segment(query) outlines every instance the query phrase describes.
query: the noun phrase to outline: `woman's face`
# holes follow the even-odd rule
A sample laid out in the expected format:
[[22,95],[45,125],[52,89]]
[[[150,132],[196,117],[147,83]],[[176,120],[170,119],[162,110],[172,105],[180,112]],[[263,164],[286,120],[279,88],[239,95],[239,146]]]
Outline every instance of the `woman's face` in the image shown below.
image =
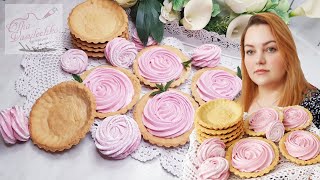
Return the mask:
[[244,61],[249,76],[253,82],[259,86],[264,86],[275,87],[282,84],[284,82],[281,82],[285,76],[284,60],[279,50],[278,49],[277,44],[269,26],[262,24],[260,25],[254,25],[249,28],[248,29],[245,36],[244,45],[245,58]]

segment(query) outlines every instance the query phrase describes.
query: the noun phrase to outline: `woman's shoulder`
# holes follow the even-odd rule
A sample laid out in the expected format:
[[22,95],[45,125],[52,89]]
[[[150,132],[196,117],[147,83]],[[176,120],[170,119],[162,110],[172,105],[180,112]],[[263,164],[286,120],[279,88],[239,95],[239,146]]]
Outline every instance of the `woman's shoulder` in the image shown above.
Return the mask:
[[320,95],[320,90],[314,86],[312,86],[312,88],[307,89],[305,93],[304,94],[304,99],[303,99],[304,101],[307,100],[313,99],[319,97]]
[[305,107],[306,108],[310,111],[313,116],[313,121],[317,128],[320,128],[320,90],[317,88],[315,87],[311,89],[308,89],[304,95],[304,98],[301,104],[301,106]]

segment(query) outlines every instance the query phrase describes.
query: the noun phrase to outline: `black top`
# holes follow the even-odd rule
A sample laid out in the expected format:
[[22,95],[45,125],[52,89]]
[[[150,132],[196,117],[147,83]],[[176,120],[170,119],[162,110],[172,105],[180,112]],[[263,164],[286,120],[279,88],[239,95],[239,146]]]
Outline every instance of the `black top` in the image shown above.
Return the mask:
[[320,90],[318,89],[314,89],[316,90],[309,90],[305,97],[303,101],[300,105],[304,107],[310,111],[313,116],[313,122],[318,129],[320,129]]

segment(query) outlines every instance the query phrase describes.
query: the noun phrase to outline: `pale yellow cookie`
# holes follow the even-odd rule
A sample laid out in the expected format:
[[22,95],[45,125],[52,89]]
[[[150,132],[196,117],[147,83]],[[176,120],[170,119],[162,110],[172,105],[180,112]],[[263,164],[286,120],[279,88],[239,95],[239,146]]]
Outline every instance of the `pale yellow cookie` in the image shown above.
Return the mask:
[[104,53],[104,49],[97,48],[93,48],[85,46],[79,43],[75,40],[72,38],[71,40],[73,45],[78,48],[89,52],[96,53]]
[[203,100],[200,96],[197,90],[197,84],[198,80],[204,72],[212,70],[223,70],[235,76],[237,76],[236,72],[232,71],[233,70],[220,66],[216,66],[218,67],[210,68],[204,68],[200,70],[197,71],[194,75],[192,79],[191,87],[191,91],[193,96],[197,102],[201,105],[202,105],[207,102]]
[[242,109],[241,105],[233,101],[225,99],[215,99],[217,100],[210,101],[200,106],[196,113],[196,119],[201,126],[210,129],[218,130],[223,129],[227,129],[235,125],[241,121],[242,121],[243,110]]
[[94,69],[99,68],[111,68],[119,71],[123,73],[131,80],[134,90],[134,94],[132,99],[130,103],[124,107],[118,110],[119,111],[105,113],[95,112],[95,116],[99,118],[104,118],[110,116],[119,114],[123,114],[127,112],[128,110],[132,109],[135,104],[136,104],[140,97],[141,90],[141,86],[139,81],[135,75],[133,74],[128,70],[120,67],[116,67],[105,65],[101,66],[99,66],[97,67],[84,72],[80,77],[84,80]]
[[219,135],[210,135],[205,133],[201,131],[198,131],[197,129],[197,134],[198,134],[203,137],[207,139],[212,138],[214,137],[219,138],[222,140],[226,140],[235,136],[237,136],[241,133],[243,132],[243,128],[241,127],[239,128],[238,128],[231,132],[227,134]]
[[[143,54],[144,53],[152,49],[153,48],[161,47],[166,49],[166,50],[170,51],[175,54],[179,56],[181,60],[181,64],[182,63],[189,60],[189,58],[183,54],[180,50],[171,46],[163,45],[160,46],[156,45],[154,46],[150,46],[143,49],[138,53],[136,58],[134,61],[133,66],[133,70],[134,72],[142,83],[151,87],[156,87],[156,83],[153,83],[141,76],[138,63],[138,60]],[[188,77],[190,73],[191,69],[191,67],[187,67],[189,68],[184,68],[181,74],[179,79],[176,80],[171,83],[170,87],[174,87],[178,86],[184,82]]]
[[[312,159],[308,160],[302,160],[297,158],[290,155],[287,150],[285,144],[285,142],[287,138],[290,134],[291,133],[295,131],[291,131],[291,132],[286,133],[281,139],[279,143],[279,148],[281,153],[285,158],[294,163],[300,165],[308,165],[315,164],[320,162],[320,154],[318,154],[318,156]],[[316,134],[309,132],[319,139],[320,142],[320,137]]]
[[94,115],[96,107],[95,100],[89,89],[82,84],[74,81],[60,83],[49,89],[37,99],[31,110],[29,124],[30,136],[34,144],[47,151],[55,152],[56,151],[62,151],[70,148],[74,145],[78,144],[82,138],[84,138],[92,125],[94,120]]
[[91,43],[104,43],[110,41],[114,38],[119,36],[127,29],[128,25],[128,17],[126,13],[122,7],[118,5],[116,1],[102,0],[88,0],[74,7],[69,15],[68,19],[68,23],[71,33],[82,41],[85,41]]
[[242,140],[246,139],[246,138],[239,140],[232,144],[228,149],[226,153],[226,158],[229,162],[230,168],[230,172],[232,172],[236,175],[242,178],[253,178],[257,177],[262,176],[268,173],[275,168],[275,166],[279,163],[279,159],[280,157],[278,148],[275,143],[271,141],[264,138],[258,137],[247,137],[251,139],[261,140],[266,142],[271,146],[273,150],[275,155],[274,159],[270,165],[270,166],[258,172],[242,172],[232,166],[232,152],[233,148],[236,144]]
[[313,117],[310,111],[302,106],[296,105],[295,106],[291,106],[285,107],[283,108],[283,112],[288,108],[293,107],[297,107],[304,110],[304,111],[308,113],[309,118],[307,122],[304,124],[300,126],[295,128],[291,128],[285,127],[285,130],[288,131],[292,131],[301,130],[305,129],[311,125],[313,118]]
[[[230,146],[230,143],[234,142],[236,140],[241,138],[244,134],[243,130],[240,130],[240,132],[234,136],[227,139],[221,139],[221,142],[222,140],[225,144],[229,144]],[[197,133],[196,136],[196,138],[199,143],[203,143],[203,141],[207,140],[205,139],[209,139],[210,138],[206,138],[201,135]]]
[[[157,146],[172,147],[176,147],[180,145],[183,145],[189,141],[189,137],[192,131],[193,131],[193,127],[188,131],[180,136],[173,138],[164,138],[155,136],[150,133],[144,125],[142,119],[144,108],[149,99],[153,97],[150,96],[152,92],[156,91],[158,90],[153,90],[142,97],[136,105],[134,111],[134,118],[136,121],[139,127],[141,133],[144,139],[148,141],[152,144],[159,145]],[[189,99],[193,106],[195,110],[198,108],[198,105],[189,95],[177,90],[173,90],[182,94]]]
[[200,125],[199,124],[197,120],[195,120],[195,128],[200,131],[209,135],[219,135],[228,134],[233,131],[239,128],[243,128],[243,121],[238,121],[240,122],[235,125],[231,127],[230,127],[227,129],[218,130],[210,129],[203,127]]

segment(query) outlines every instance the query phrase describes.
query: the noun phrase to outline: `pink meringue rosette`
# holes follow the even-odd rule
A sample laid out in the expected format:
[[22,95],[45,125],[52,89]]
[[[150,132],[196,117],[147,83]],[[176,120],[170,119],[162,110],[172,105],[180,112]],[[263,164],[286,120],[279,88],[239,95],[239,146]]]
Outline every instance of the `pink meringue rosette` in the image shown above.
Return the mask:
[[199,67],[213,67],[217,66],[220,62],[221,56],[221,49],[219,46],[212,44],[204,44],[194,50],[194,52],[192,55],[192,65]]
[[274,142],[279,142],[282,137],[283,137],[285,130],[285,128],[282,122],[278,121],[272,121],[272,123],[271,121],[266,129],[266,138]]
[[308,110],[301,106],[288,106],[290,107],[286,107],[283,111],[284,119],[283,118],[283,123],[286,129],[288,129],[288,130],[297,128],[301,127],[301,129],[308,126],[312,120],[312,116]]
[[218,138],[208,138],[210,139],[206,139],[199,147],[197,151],[197,157],[195,161],[197,165],[198,166],[199,166],[206,160],[213,157],[225,157],[226,152],[225,150],[226,146],[223,141],[222,141]]
[[320,143],[319,139],[309,132],[301,130],[297,131],[294,131],[289,134],[284,143],[287,151],[290,155],[301,160],[307,161],[308,160],[315,158],[319,155],[320,151]]
[[78,49],[70,49],[64,53],[61,57],[60,64],[61,62],[61,68],[66,72],[73,74],[79,74],[85,71],[88,65],[88,58],[87,54],[83,51]]
[[[132,41],[135,45],[138,51],[140,51],[144,48],[145,48],[144,44],[141,41],[135,28],[134,31],[133,31],[131,39]],[[146,47],[156,45],[159,43],[156,41],[151,37],[150,38],[149,36],[148,41],[146,45]]]
[[230,175],[229,168],[229,163],[225,158],[221,157],[213,157],[204,161],[200,166],[197,172],[198,180],[226,180],[228,179]]
[[141,134],[138,127],[137,123],[131,118],[125,115],[116,115],[114,116],[110,116],[104,119],[101,123],[97,128],[95,136],[95,144],[98,150],[104,155],[110,158],[117,159],[123,159],[125,158],[137,149],[141,141]]
[[104,53],[107,60],[114,66],[126,68],[128,68],[133,64],[133,60],[135,59],[138,52],[136,47],[135,44],[129,41],[124,38],[115,38],[106,45]]
[[249,118],[249,128],[254,130],[256,132],[261,132],[265,133],[268,126],[272,121],[280,121],[280,118],[278,112],[273,108],[262,108],[252,114]]
[[22,108],[18,106],[14,106],[14,107],[6,109],[0,112],[0,132],[5,142],[6,143],[10,144],[14,144],[18,141],[27,141],[30,137],[30,135],[28,127],[28,119],[24,114]]

